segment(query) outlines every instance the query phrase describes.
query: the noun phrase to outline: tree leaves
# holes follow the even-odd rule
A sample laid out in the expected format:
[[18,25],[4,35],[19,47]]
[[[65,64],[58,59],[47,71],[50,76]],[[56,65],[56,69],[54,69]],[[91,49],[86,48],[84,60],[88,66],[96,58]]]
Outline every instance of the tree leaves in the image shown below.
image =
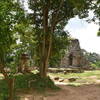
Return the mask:
[[[14,33],[15,35],[14,30],[16,23],[17,25],[18,20],[19,20],[17,16],[18,16],[17,14],[23,11],[20,10],[22,10],[18,5],[18,2],[13,2],[13,0],[5,0],[7,1],[3,0],[0,0],[0,61],[3,62],[5,61],[5,65],[6,63],[7,62],[5,60],[7,56],[7,54],[11,52],[12,50],[12,45],[15,44],[16,44],[16,39],[14,37]],[[18,7],[20,8],[18,9],[17,9]]]

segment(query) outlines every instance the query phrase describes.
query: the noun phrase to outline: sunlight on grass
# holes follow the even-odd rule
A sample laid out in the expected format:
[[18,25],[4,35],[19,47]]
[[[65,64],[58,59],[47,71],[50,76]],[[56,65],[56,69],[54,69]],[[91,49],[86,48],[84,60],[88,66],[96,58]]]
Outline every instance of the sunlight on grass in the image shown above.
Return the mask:
[[56,76],[66,78],[74,77],[78,77],[82,78],[80,77],[84,78],[83,77],[96,76],[99,78],[100,78],[100,70],[97,70],[93,71],[86,71],[83,73],[70,73],[66,74],[60,73],[49,73],[50,76]]
[[75,86],[79,86],[85,84],[96,84],[97,82],[100,83],[100,70],[95,70],[93,71],[86,71],[82,73],[69,73],[65,74],[61,73],[50,73],[48,74],[52,77],[57,77],[62,78],[66,80],[67,79],[68,80],[70,78],[77,78],[76,81],[73,82],[65,81],[67,85]]
[[75,87],[83,85],[80,83],[69,83],[66,85],[70,86],[74,86]]
[[36,74],[40,71],[36,70],[31,71],[32,73]]
[[4,78],[3,74],[0,74],[0,80]]

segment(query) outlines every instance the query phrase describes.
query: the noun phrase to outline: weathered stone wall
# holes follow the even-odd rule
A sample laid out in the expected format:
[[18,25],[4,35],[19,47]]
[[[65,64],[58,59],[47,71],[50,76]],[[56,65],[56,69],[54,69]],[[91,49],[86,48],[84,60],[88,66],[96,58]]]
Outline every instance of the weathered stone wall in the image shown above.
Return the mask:
[[83,54],[82,49],[81,51],[80,45],[78,39],[75,39],[71,41],[68,51],[65,55],[64,57],[61,61],[61,67],[85,67],[89,65],[89,62],[88,61]]

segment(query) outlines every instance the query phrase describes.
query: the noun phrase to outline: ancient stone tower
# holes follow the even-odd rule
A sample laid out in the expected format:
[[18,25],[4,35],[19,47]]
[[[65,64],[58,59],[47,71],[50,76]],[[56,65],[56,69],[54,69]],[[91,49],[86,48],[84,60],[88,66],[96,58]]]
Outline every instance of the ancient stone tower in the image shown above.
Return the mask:
[[73,39],[75,40],[71,40],[70,47],[69,45],[68,51],[65,55],[63,59],[61,61],[61,67],[87,67],[89,64],[88,60],[87,60],[83,54],[82,49],[81,51],[80,45],[78,39]]

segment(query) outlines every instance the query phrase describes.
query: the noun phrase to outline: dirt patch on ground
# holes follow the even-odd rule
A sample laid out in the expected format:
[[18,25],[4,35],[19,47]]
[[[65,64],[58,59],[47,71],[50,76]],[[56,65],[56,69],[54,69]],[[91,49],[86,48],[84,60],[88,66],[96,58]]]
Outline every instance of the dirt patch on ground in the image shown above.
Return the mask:
[[85,85],[77,87],[72,86],[60,85],[58,86],[62,89],[60,90],[55,92],[53,91],[54,92],[49,91],[45,93],[44,94],[44,95],[39,94],[35,93],[34,94],[34,90],[31,90],[30,92],[22,94],[19,95],[21,95],[21,99],[19,100],[100,100],[100,85]]

